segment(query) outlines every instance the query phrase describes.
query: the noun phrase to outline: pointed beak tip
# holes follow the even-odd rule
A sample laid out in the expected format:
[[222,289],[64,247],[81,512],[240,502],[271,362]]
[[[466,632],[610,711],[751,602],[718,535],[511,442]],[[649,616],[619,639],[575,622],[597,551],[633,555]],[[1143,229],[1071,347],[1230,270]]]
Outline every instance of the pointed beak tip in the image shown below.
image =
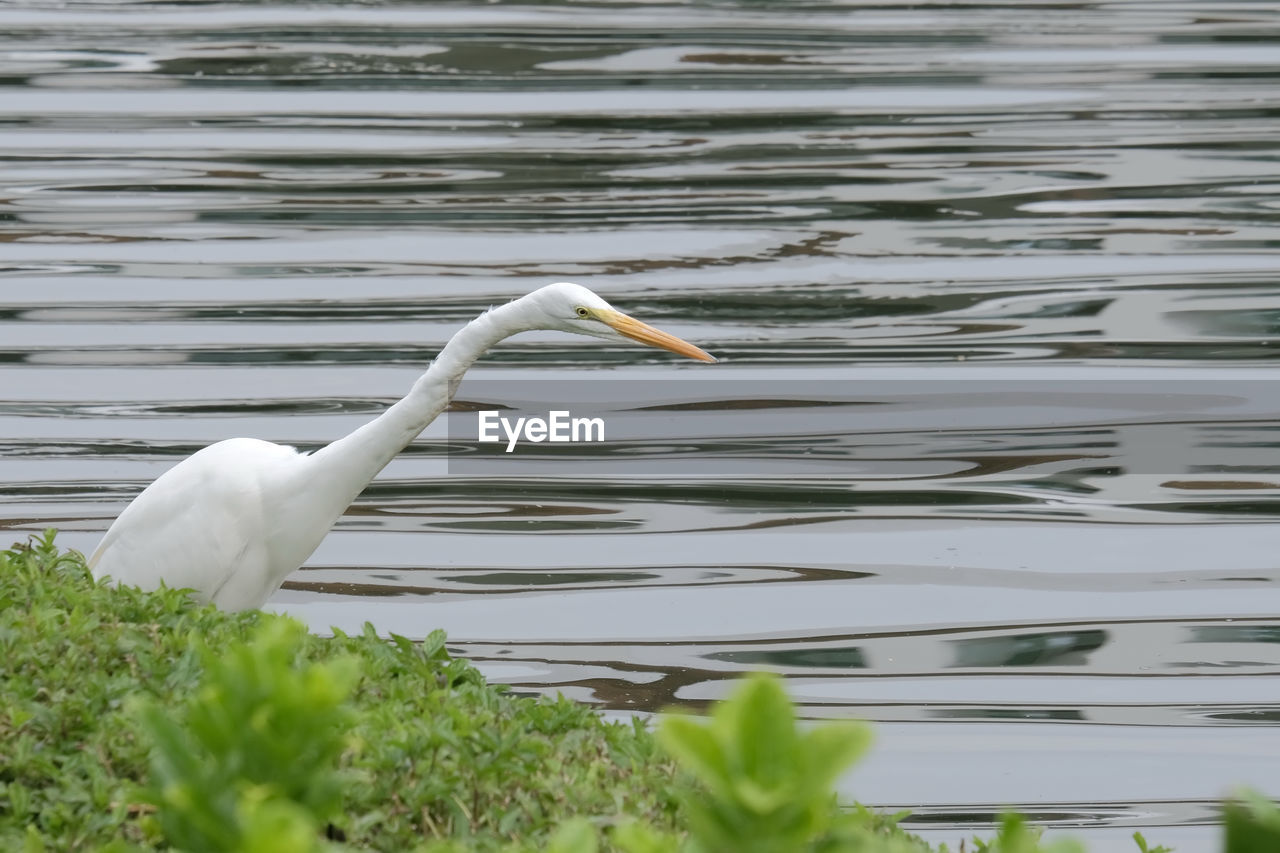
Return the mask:
[[622,335],[650,346],[654,346],[690,358],[709,363],[715,363],[717,359],[700,348],[675,336],[657,329],[622,313],[611,311],[600,318]]

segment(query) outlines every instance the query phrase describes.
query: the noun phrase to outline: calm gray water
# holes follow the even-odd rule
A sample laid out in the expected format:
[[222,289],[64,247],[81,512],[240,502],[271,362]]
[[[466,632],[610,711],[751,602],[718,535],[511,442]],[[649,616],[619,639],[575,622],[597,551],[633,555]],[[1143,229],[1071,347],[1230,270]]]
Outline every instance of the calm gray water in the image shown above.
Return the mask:
[[1280,406],[1272,386],[1280,318],[1280,2],[679,3],[541,1],[533,4],[9,3],[0,9],[0,520],[12,539],[54,524],[64,544],[88,550],[126,502],[172,463],[206,443],[245,434],[312,448],[347,432],[402,394],[445,339],[479,310],[553,280],[571,279],[722,357],[707,367],[648,350],[550,334],[516,339],[484,359],[458,393],[463,405],[503,404],[502,381],[524,387],[670,387],[671,440],[463,467],[440,423],[389,467],[272,603],[321,630],[364,622],[416,638],[439,626],[492,677],[527,691],[560,691],[618,713],[703,705],[748,669],[781,671],[807,716],[879,720],[877,750],[845,787],[866,803],[915,809],[915,826],[952,842],[1012,805],[1115,851],[1134,828],[1185,851],[1212,849],[1214,802],[1238,782],[1280,791]]

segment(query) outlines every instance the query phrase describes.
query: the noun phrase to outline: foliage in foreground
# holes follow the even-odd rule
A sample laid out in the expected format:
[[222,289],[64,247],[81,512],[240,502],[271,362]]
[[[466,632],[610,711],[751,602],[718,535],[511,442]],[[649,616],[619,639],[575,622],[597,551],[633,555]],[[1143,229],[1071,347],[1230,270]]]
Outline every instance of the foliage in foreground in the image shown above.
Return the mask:
[[[95,589],[78,554],[59,554],[50,535],[0,554],[0,754],[0,844],[5,849],[147,849],[171,845],[189,851],[335,851],[359,848],[436,851],[501,850],[561,853],[740,853],[793,850],[817,853],[929,853],[929,845],[897,828],[893,818],[837,807],[833,783],[870,743],[867,726],[835,722],[802,730],[778,680],[760,675],[747,681],[704,722],[678,716],[665,719],[656,742],[643,727],[608,724],[575,702],[513,698],[487,685],[467,663],[449,659],[438,632],[420,646],[400,638],[381,640],[370,629],[358,637],[315,638],[286,618],[260,614],[229,615],[194,606],[180,593]],[[1280,808],[1251,794],[1225,810],[1226,853],[1258,853],[1280,849]],[[1009,815],[990,842],[974,840],[977,853],[1083,853],[1077,842],[1041,843],[1038,830]],[[1141,853],[1167,852],[1134,835]]]
[[[249,762],[312,761],[268,752],[273,724],[314,738],[313,723],[300,706],[317,698],[306,691],[351,691],[334,708],[333,728],[344,726],[337,766],[341,770],[342,816],[332,821],[351,847],[408,851],[427,839],[459,839],[467,850],[497,850],[511,841],[538,845],[570,814],[630,814],[667,830],[676,826],[672,765],[643,727],[604,722],[589,708],[566,699],[523,699],[486,685],[474,667],[449,657],[439,632],[421,644],[380,639],[370,629],[361,635],[324,638],[272,627],[290,620],[264,613],[228,614],[195,605],[177,590],[154,593],[96,587],[78,554],[59,554],[51,534],[0,554],[0,833],[0,850],[21,850],[30,831],[52,850],[101,849],[115,838],[146,847],[164,846],[163,826],[146,800],[149,742],[141,729],[144,717],[165,740],[209,737],[208,750],[218,753],[245,730],[216,716],[261,713],[278,700],[294,709],[247,742],[243,767],[222,768],[208,773],[255,773]],[[278,778],[246,775],[264,802],[247,814],[262,825],[288,821],[272,803],[311,802],[326,816],[326,792],[293,791],[287,799],[261,796]],[[270,676],[231,704],[216,703],[203,720],[186,706],[219,697],[234,698],[244,686],[228,692],[226,678],[240,679],[257,665]],[[284,632],[288,661],[245,644],[260,627]],[[268,688],[281,667],[300,669],[283,694]],[[157,767],[157,791],[181,775],[181,766]],[[165,713],[182,724],[182,734],[160,721]],[[208,806],[225,817],[225,802]],[[231,667],[220,674],[211,660]],[[333,684],[308,684],[322,676]]]
[[187,704],[181,725],[165,707],[153,702],[142,704],[140,712],[153,744],[151,789],[143,795],[159,809],[160,826],[166,838],[180,849],[238,850],[250,846],[246,840],[264,833],[292,837],[295,826],[301,843],[316,835],[315,823],[340,820],[344,780],[335,768],[344,747],[344,733],[353,727],[354,719],[346,700],[357,679],[356,660],[350,656],[297,669],[293,663],[305,632],[299,624],[276,619],[262,625],[253,641],[233,646],[222,656],[203,649],[205,672],[202,686]]

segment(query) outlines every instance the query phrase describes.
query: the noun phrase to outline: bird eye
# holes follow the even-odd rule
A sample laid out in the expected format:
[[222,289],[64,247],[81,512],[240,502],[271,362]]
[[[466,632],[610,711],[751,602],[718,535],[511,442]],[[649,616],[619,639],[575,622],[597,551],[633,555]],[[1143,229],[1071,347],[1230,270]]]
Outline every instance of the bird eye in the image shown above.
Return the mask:
[[577,316],[581,318],[585,318],[589,316],[589,311],[584,307],[577,307],[576,312]]

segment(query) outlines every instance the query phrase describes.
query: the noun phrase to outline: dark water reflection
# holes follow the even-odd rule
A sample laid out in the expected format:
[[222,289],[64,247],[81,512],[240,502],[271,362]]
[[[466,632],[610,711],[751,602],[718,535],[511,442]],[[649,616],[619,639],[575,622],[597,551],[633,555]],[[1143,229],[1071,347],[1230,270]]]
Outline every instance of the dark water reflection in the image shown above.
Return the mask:
[[365,621],[415,638],[445,626],[457,649],[520,690],[558,690],[616,711],[704,705],[746,669],[782,671],[807,716],[878,719],[881,745],[847,790],[870,802],[916,809],[918,824],[948,840],[1011,803],[1056,826],[1087,826],[1098,850],[1125,849],[1134,826],[1184,849],[1207,849],[1216,798],[1235,782],[1278,790],[1280,579],[1280,417],[1269,384],[1279,328],[1280,3],[681,4],[555,2],[523,5],[117,3],[13,4],[0,11],[0,527],[20,533],[57,524],[67,544],[87,549],[128,499],[175,460],[216,439],[246,434],[313,448],[347,432],[402,394],[449,334],[485,307],[553,279],[575,280],[722,357],[716,368],[682,364],[652,351],[546,335],[518,339],[490,355],[462,387],[460,408],[544,403],[543,389],[642,381],[675,389],[659,407],[614,408],[621,423],[682,425],[661,443],[642,428],[601,448],[535,448],[513,460],[487,456],[439,423],[387,470],[274,602],[321,629]]

